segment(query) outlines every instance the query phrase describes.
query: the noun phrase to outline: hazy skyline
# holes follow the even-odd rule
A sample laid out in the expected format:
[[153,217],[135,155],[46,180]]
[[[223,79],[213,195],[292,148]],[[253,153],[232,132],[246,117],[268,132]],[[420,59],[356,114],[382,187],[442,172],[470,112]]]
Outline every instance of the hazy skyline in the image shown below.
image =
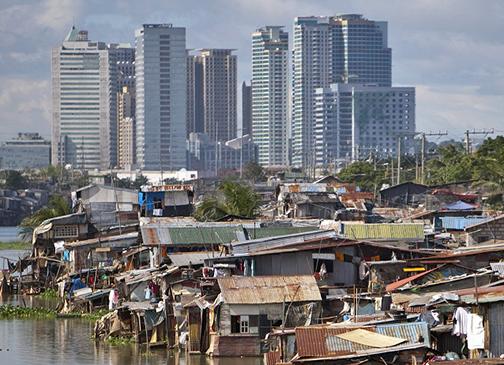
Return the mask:
[[329,15],[340,13],[359,13],[370,19],[389,21],[389,45],[392,49],[394,86],[416,86],[416,123],[418,131],[449,130],[451,138],[462,139],[464,130],[470,128],[494,128],[504,134],[504,65],[502,61],[504,54],[504,2],[496,0],[483,2],[447,0],[442,2],[432,0],[410,1],[316,1],[277,0],[153,1],[42,0],[18,1],[3,0],[0,6],[0,83],[0,118],[1,122],[0,141],[9,138],[19,132],[38,132],[46,137],[50,137],[51,89],[50,56],[52,47],[59,45],[72,25],[88,30],[90,39],[108,42],[134,42],[134,30],[144,23],[170,23],[187,28],[187,48],[234,48],[238,57],[238,85],[251,77],[251,33],[262,25],[283,25],[291,36],[294,16]]

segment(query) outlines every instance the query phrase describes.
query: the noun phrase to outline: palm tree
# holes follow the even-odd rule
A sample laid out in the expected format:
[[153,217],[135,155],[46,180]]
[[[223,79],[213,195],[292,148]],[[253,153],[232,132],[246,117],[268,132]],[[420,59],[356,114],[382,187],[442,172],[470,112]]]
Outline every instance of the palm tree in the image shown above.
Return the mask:
[[70,207],[68,203],[65,198],[60,195],[52,195],[49,201],[47,206],[40,209],[34,213],[30,216],[23,219],[20,225],[21,229],[21,235],[25,238],[30,237],[34,229],[46,220],[52,218],[64,215],[70,214],[71,212]]
[[257,214],[257,210],[260,204],[260,200],[258,196],[249,186],[230,181],[224,181],[218,188],[216,196],[206,197],[197,207],[194,216],[197,220],[206,221],[218,220],[228,215],[236,216],[246,218],[254,218]]

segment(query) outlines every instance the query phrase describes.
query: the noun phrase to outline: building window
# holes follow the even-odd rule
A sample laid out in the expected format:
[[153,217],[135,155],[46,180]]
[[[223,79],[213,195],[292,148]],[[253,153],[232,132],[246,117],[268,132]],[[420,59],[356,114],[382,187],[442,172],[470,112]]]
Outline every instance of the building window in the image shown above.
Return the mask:
[[240,333],[242,334],[257,333],[258,329],[259,316],[255,315],[237,315],[235,316],[231,316],[231,333]]
[[77,237],[78,235],[78,229],[76,225],[60,225],[54,227],[54,237],[56,238]]

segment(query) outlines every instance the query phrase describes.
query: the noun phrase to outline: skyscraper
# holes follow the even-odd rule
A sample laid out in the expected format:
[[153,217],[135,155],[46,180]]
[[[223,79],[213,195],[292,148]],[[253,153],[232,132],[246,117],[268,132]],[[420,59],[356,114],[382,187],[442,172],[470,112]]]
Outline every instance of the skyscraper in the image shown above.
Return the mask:
[[135,162],[135,155],[136,151],[135,144],[135,135],[136,131],[135,120],[135,99],[133,90],[124,85],[117,95],[118,107],[117,117],[118,119],[118,134],[117,138],[118,158],[118,167],[125,169],[131,169]]
[[297,166],[306,166],[312,160],[314,152],[314,127],[315,121],[313,112],[314,102],[314,93],[316,88],[326,88],[335,83],[348,83],[371,84],[387,87],[391,86],[391,50],[387,44],[387,23],[369,20],[357,14],[349,14],[330,17],[299,17],[295,19],[294,30],[293,59],[292,122],[292,163]]
[[252,129],[252,90],[251,85],[247,85],[245,81],[243,81],[242,86],[242,135],[251,135]]
[[203,127],[203,132],[207,134],[212,141],[227,141],[236,138],[237,128],[237,57],[231,53],[234,51],[230,49],[200,49],[196,55],[188,55],[193,58],[188,61],[193,67],[193,80],[191,84],[194,89],[194,100],[189,107],[194,109],[194,131],[198,132],[201,128],[201,122]]
[[127,86],[129,91],[134,91],[135,83],[135,48],[128,43],[119,43],[117,44],[111,44],[110,47],[114,50],[117,67],[117,74],[118,90],[120,91],[125,86]]
[[286,166],[288,162],[288,137],[287,133],[288,113],[288,33],[279,26],[266,26],[257,30],[252,35],[252,133],[254,141],[258,147],[258,161],[260,165],[271,167]]
[[179,27],[174,27],[170,24],[144,24],[140,29],[136,30],[135,35],[136,57],[135,62],[136,84],[136,132],[137,166],[145,170],[172,170],[186,167],[186,76],[186,47],[185,28]]
[[191,54],[188,50],[187,59],[187,99],[186,103],[187,107],[187,113],[186,117],[187,121],[187,137],[189,137],[190,133],[204,133],[204,112],[203,89],[203,77],[202,64],[199,60],[198,56]]
[[52,52],[52,81],[53,103],[52,134],[52,164],[71,164],[74,168],[87,169],[107,169],[115,166],[117,161],[116,150],[116,129],[117,125],[116,112],[117,74],[116,54],[113,49],[102,42],[89,42],[87,31],[77,29],[73,26],[60,47],[54,48]]

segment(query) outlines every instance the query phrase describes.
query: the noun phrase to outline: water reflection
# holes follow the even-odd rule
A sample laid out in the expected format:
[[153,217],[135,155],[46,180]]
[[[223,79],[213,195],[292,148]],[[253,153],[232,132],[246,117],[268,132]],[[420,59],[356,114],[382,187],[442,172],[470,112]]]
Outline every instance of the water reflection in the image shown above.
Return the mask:
[[[112,365],[135,364],[139,365],[156,364],[179,365],[232,365],[236,364],[251,365],[261,365],[263,361],[259,358],[219,358],[211,359],[204,356],[192,355],[186,357],[184,352],[167,351],[162,349],[153,349],[147,353],[146,349],[135,345],[113,346],[94,342],[90,337],[93,326],[92,322],[80,319],[53,319],[51,320],[0,320],[0,364],[42,365],[55,364],[103,364]],[[18,304],[37,307],[41,305],[40,298],[27,296],[23,301],[22,297],[14,297],[4,298],[4,303]]]

